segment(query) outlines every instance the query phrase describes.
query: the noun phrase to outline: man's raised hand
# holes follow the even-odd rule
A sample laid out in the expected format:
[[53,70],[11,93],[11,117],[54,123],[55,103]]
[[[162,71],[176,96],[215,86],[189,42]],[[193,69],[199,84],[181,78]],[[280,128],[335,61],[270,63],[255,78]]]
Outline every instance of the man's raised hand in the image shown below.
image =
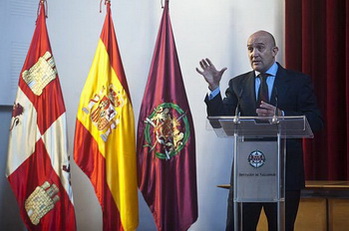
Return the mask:
[[199,63],[202,69],[196,68],[196,71],[203,76],[206,81],[209,85],[209,88],[211,91],[219,87],[219,84],[223,74],[227,69],[228,68],[224,68],[219,71],[218,71],[212,63],[207,57],[206,59],[202,59]]

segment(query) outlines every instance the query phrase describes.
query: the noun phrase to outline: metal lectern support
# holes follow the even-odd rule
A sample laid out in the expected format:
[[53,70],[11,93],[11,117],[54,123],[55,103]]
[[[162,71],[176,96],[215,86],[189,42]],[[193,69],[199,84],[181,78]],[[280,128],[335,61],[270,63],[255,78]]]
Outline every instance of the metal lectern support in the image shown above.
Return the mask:
[[[242,217],[243,219],[242,212],[242,206],[240,206],[240,211],[239,208],[239,204],[236,200],[237,196],[237,175],[235,171],[237,168],[237,162],[235,161],[237,156],[237,145],[234,145],[233,158],[233,170],[234,172],[232,177],[234,177],[233,184],[233,194],[234,218],[234,230],[240,231],[239,227],[240,227],[242,231],[243,226]],[[238,124],[236,123],[239,121],[234,121],[236,127],[234,131],[234,144],[236,144],[238,140],[238,136],[237,129]]]
[[278,126],[277,141],[277,170],[277,174],[279,177],[277,179],[277,187],[278,185],[277,194],[277,226],[279,231],[284,231],[285,229],[285,175],[286,157],[287,153],[286,152],[286,139],[281,140],[281,134],[280,129]]
[[305,116],[264,117],[218,117],[207,117],[218,137],[233,137],[234,141],[233,158],[233,188],[234,222],[234,230],[239,231],[243,231],[243,211],[244,203],[249,202],[272,202],[277,204],[277,223],[279,231],[285,231],[285,177],[286,155],[286,138],[312,138],[313,134],[307,121]]

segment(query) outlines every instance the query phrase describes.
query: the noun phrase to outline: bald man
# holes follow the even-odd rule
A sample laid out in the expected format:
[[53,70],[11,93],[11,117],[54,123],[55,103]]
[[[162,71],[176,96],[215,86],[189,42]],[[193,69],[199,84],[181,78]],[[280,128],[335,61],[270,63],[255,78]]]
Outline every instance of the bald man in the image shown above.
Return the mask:
[[[209,116],[215,116],[234,115],[239,98],[240,100],[240,110],[241,116],[261,116],[266,117],[274,115],[276,109],[277,115],[294,116],[305,115],[313,131],[317,131],[323,128],[323,120],[320,112],[317,106],[310,77],[304,74],[287,70],[274,60],[278,52],[274,37],[269,32],[263,31],[257,31],[248,38],[247,45],[247,51],[252,69],[251,71],[231,79],[227,88],[223,100],[220,91],[220,80],[227,67],[218,71],[209,59],[204,59],[200,61],[200,68],[196,68],[197,72],[202,75],[208,84],[209,92],[205,98],[205,102],[207,106],[207,112]],[[288,139],[286,143],[286,185],[285,208],[286,216],[285,227],[287,231],[294,231],[294,224],[297,214],[300,197],[300,190],[305,186],[302,144],[301,139]],[[263,207],[267,217],[269,231],[277,231],[277,210],[276,203],[244,203],[243,208],[243,223],[244,231],[255,231],[262,207]],[[231,189],[229,193],[226,230],[229,231],[234,230],[233,213],[233,193]],[[276,96],[276,90],[277,88],[277,109],[275,108]]]

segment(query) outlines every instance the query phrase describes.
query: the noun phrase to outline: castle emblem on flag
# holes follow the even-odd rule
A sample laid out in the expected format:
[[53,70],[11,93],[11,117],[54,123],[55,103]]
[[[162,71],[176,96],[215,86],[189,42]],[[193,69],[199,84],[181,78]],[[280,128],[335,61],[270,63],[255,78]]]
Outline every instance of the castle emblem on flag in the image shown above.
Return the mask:
[[146,144],[143,147],[150,147],[149,152],[154,152],[156,157],[167,160],[176,155],[183,149],[189,138],[190,134],[189,124],[188,119],[185,112],[177,105],[173,103],[162,103],[156,107],[150,115],[144,121],[146,125],[144,130],[145,140]]
[[50,82],[56,78],[57,72],[54,60],[51,53],[48,51],[41,57],[40,57],[38,61],[28,70],[23,71],[22,76],[23,80],[24,80],[35,95],[39,96],[41,95],[43,90]]
[[112,131],[112,129],[115,129],[120,122],[120,116],[115,109],[123,107],[126,102],[125,95],[120,91],[115,91],[113,86],[111,83],[108,88],[107,94],[104,93],[105,87],[103,86],[99,94],[95,94],[93,98],[89,102],[88,106],[81,109],[87,114],[90,114],[90,117],[93,123],[97,128],[98,130],[102,132],[101,137],[105,143],[107,141],[108,137]]
[[39,224],[41,218],[54,208],[56,202],[60,199],[58,195],[57,194],[59,191],[58,187],[54,184],[50,185],[46,180],[41,186],[37,186],[36,188],[26,200],[25,203],[25,208],[29,217],[31,222],[35,225]]
[[264,153],[258,150],[254,150],[256,151],[251,152],[249,156],[248,157],[248,161],[252,167],[257,168],[262,167],[264,164],[266,160],[265,155],[263,154]]

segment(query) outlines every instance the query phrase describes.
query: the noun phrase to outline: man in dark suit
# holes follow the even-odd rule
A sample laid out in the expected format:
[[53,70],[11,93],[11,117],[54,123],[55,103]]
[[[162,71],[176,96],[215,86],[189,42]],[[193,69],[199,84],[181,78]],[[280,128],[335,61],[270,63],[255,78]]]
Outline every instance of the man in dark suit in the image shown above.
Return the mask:
[[[247,45],[248,54],[253,71],[238,76],[229,80],[229,86],[226,91],[224,100],[221,96],[219,85],[222,76],[227,67],[218,71],[209,59],[204,59],[199,62],[202,69],[195,68],[204,78],[207,82],[210,93],[206,96],[205,101],[207,105],[207,112],[209,116],[234,115],[239,100],[239,110],[242,116],[272,116],[276,113],[277,115],[292,116],[305,115],[313,131],[319,131],[323,126],[323,120],[320,112],[316,104],[316,99],[314,94],[310,77],[304,74],[285,69],[274,60],[278,52],[274,37],[269,32],[263,31],[257,31],[248,38]],[[298,208],[300,197],[300,190],[305,186],[302,144],[301,139],[288,139],[286,143],[286,185],[285,206],[286,218],[285,225],[287,231],[293,230]],[[276,203],[245,203],[243,211],[243,223],[244,231],[255,231],[262,207],[264,208],[268,221],[268,231],[277,230],[277,212]],[[227,221],[226,230],[229,231],[233,230],[233,201],[232,190],[229,191]],[[277,109],[275,106],[277,98]]]

